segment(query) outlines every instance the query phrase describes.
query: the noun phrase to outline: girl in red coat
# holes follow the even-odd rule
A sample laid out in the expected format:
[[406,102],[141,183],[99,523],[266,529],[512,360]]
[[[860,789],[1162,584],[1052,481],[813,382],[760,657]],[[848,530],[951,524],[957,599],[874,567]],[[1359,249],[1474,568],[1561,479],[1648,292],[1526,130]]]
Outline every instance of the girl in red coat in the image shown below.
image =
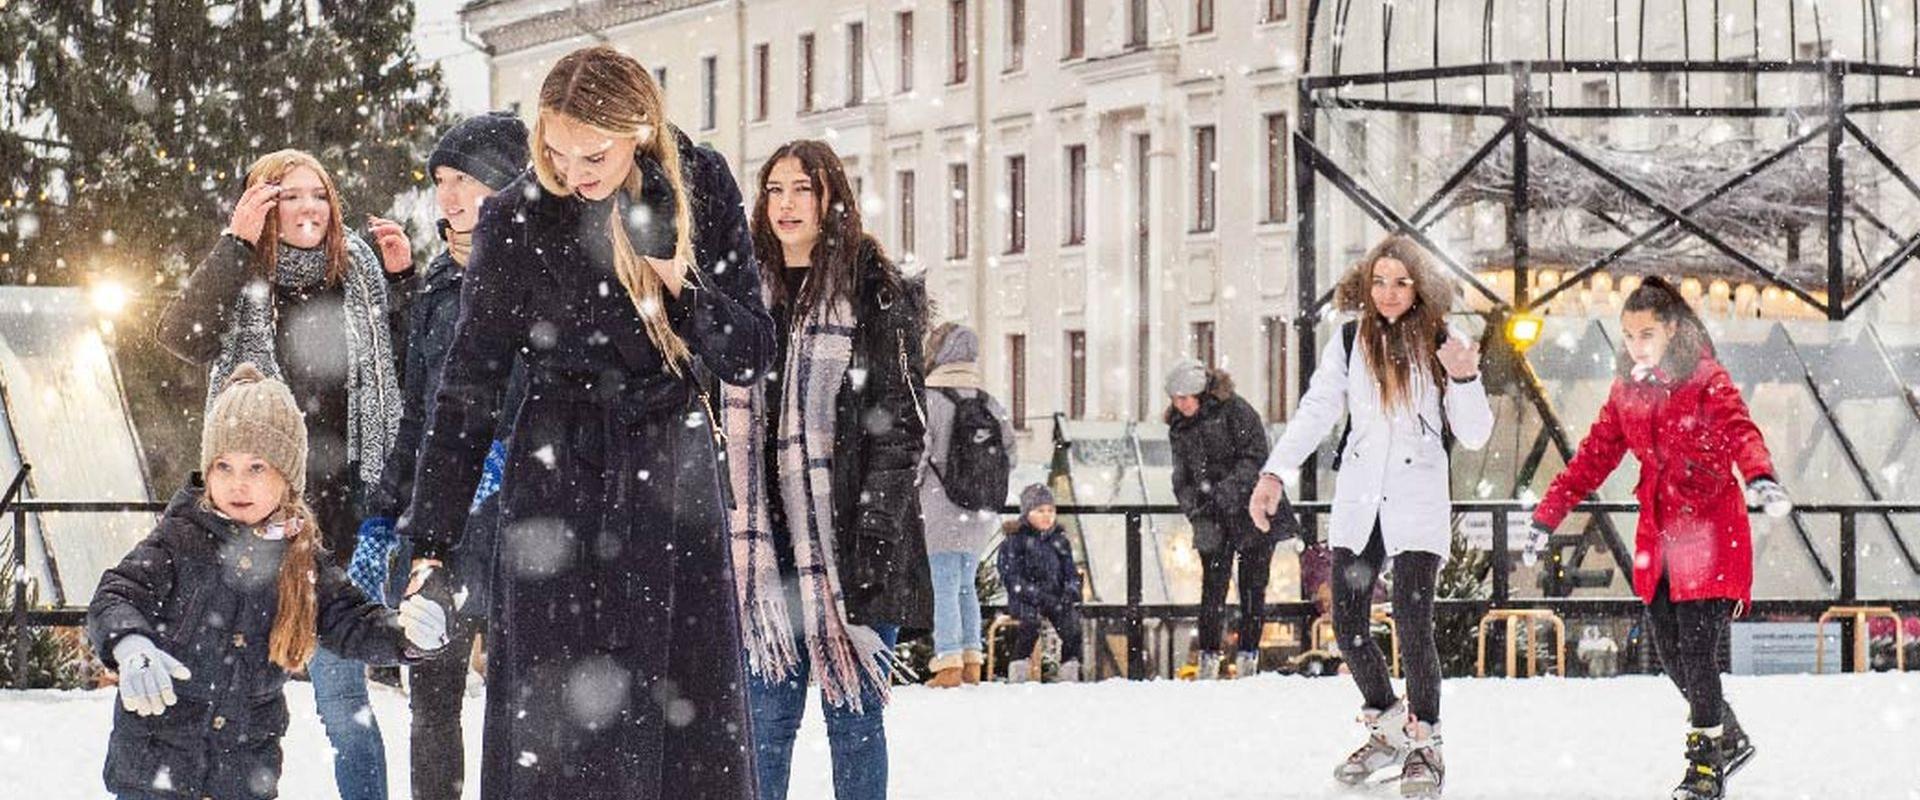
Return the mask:
[[1688,771],[1672,796],[1677,800],[1722,798],[1725,777],[1749,760],[1753,750],[1723,699],[1716,657],[1729,619],[1750,600],[1753,563],[1748,511],[1735,469],[1773,516],[1785,516],[1792,505],[1775,479],[1768,449],[1733,381],[1717,360],[1706,328],[1670,282],[1651,276],[1627,298],[1621,318],[1625,343],[1609,398],[1566,470],[1555,479],[1535,512],[1524,559],[1531,565],[1554,528],[1611,473],[1630,450],[1642,467],[1635,493],[1640,506],[1632,585],[1647,606],[1659,658],[1689,704],[1692,729],[1687,738]]

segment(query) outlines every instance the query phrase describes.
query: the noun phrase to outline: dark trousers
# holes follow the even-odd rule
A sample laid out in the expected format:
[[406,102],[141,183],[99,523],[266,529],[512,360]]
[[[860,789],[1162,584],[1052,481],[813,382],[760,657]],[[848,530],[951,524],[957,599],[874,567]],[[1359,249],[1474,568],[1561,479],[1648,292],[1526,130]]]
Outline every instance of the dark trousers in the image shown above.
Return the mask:
[[483,621],[456,615],[448,649],[438,657],[412,666],[409,701],[412,719],[411,736],[411,773],[412,795],[416,800],[458,800],[462,797],[466,763],[461,715],[474,640],[484,626]]
[[[1371,538],[1360,554],[1338,546],[1333,549],[1333,620],[1341,653],[1369,708],[1385,710],[1396,701],[1386,657],[1372,635],[1371,609],[1374,586],[1385,559],[1385,546],[1377,520]],[[1440,694],[1441,672],[1433,625],[1436,582],[1442,559],[1437,554],[1408,550],[1393,558],[1392,614],[1400,636],[1409,707],[1416,720],[1436,724],[1440,721]]]
[[1197,638],[1200,650],[1216,652],[1221,650],[1226,611],[1225,600],[1237,553],[1239,566],[1237,588],[1240,615],[1237,627],[1239,651],[1250,652],[1257,651],[1264,617],[1263,613],[1274,545],[1270,542],[1238,550],[1226,544],[1202,555],[1201,613]]
[[1676,602],[1671,599],[1667,579],[1663,576],[1647,609],[1649,625],[1661,664],[1689,704],[1691,725],[1700,729],[1722,725],[1724,701],[1717,658],[1736,601],[1720,598]]
[[1011,609],[1013,616],[1021,623],[1012,631],[1011,656],[1015,660],[1029,658],[1042,632],[1042,620],[1051,622],[1057,635],[1062,639],[1061,662],[1081,660],[1083,653],[1083,645],[1080,615],[1076,604],[1050,604],[1043,607],[1022,607]]

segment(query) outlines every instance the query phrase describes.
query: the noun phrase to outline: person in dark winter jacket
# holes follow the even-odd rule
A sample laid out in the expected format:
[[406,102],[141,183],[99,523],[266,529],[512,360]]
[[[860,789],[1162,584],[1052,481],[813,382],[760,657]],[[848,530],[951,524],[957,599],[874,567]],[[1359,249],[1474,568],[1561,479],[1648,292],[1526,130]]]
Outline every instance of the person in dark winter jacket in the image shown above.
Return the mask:
[[[181,359],[209,368],[209,402],[237,364],[252,361],[267,375],[286,381],[305,415],[312,442],[306,467],[312,478],[309,500],[323,534],[326,557],[344,568],[365,511],[353,502],[378,483],[402,412],[393,334],[398,304],[388,295],[411,265],[403,234],[395,244],[393,227],[380,226],[378,251],[346,228],[334,180],[312,155],[296,150],[283,150],[261,157],[251,167],[226,231],[161,316],[156,340]],[[322,649],[309,667],[318,709],[334,751],[336,780],[343,800],[385,800],[387,793],[384,741],[370,714],[364,665]]]
[[104,773],[107,789],[122,798],[270,798],[276,796],[288,717],[283,690],[289,673],[304,668],[321,644],[351,659],[390,664],[435,652],[446,644],[447,608],[420,597],[395,612],[368,599],[323,555],[318,518],[304,500],[308,438],[300,410],[287,386],[244,362],[236,366],[210,408],[202,437],[201,469],[172,500],[152,534],[103,575],[88,611],[88,633],[94,649],[119,676],[119,695]]
[[1062,642],[1058,680],[1070,683],[1080,681],[1083,646],[1079,609],[1083,585],[1073,555],[1072,546],[1062,527],[1057,524],[1055,497],[1045,485],[1036,483],[1024,488],[1020,495],[1021,517],[1001,541],[995,563],[1008,599],[1008,614],[1018,621],[1010,646],[1014,659],[1009,663],[1008,680],[1014,684],[1039,677],[1039,668],[1029,658],[1040,636],[1042,623],[1050,621]]
[[[978,337],[971,327],[949,322],[929,333],[927,388],[927,446],[919,472],[919,493],[934,591],[934,655],[928,665],[934,676],[927,685],[946,688],[979,682],[984,662],[980,605],[975,584],[980,554],[999,522],[999,509],[980,510],[963,507],[948,496],[946,479],[962,480],[949,463],[959,407],[954,400],[978,397],[999,426],[999,438],[1009,470],[1017,463],[1015,431],[1005,408],[981,388]],[[1000,486],[992,503],[1004,503],[1006,487]]]
[[1202,560],[1202,609],[1197,638],[1200,651],[1198,678],[1205,681],[1218,677],[1228,584],[1238,555],[1239,622],[1236,665],[1238,677],[1250,677],[1257,671],[1259,642],[1264,618],[1265,594],[1277,535],[1256,529],[1245,510],[1269,448],[1262,421],[1252,406],[1235,393],[1230,375],[1189,358],[1175,365],[1166,376],[1165,389],[1171,401],[1165,414],[1173,458],[1173,489],[1180,506],[1193,528],[1193,543]]
[[[483,201],[526,171],[528,132],[523,122],[508,112],[493,112],[463,120],[442,137],[427,161],[441,218],[438,228],[446,246],[427,267],[409,305],[403,381],[405,411],[380,484],[368,499],[368,513],[378,524],[365,527],[349,574],[369,576],[361,588],[376,596],[384,590],[387,559],[397,546],[402,563],[410,561],[411,549],[390,533],[411,497],[420,443],[433,410],[458,319],[464,309],[462,279],[471,253],[473,232]],[[474,641],[487,623],[501,470],[504,466],[506,424],[499,425],[460,545],[452,553],[456,617],[449,654],[412,667],[409,700],[412,715],[411,782],[415,800],[457,800],[463,793],[465,761],[461,714]],[[517,369],[503,408],[516,409],[524,394],[524,373]],[[376,531],[387,534],[384,540],[368,533]]]
[[859,206],[838,156],[822,141],[795,141],[777,148],[760,170],[752,216],[755,255],[765,271],[761,287],[778,330],[774,369],[760,386],[726,389],[728,460],[735,505],[731,518],[736,590],[742,612],[760,799],[786,798],[793,743],[804,711],[809,675],[821,688],[838,800],[881,800],[887,794],[887,751],[884,721],[892,646],[901,628],[930,628],[930,581],[915,480],[924,447],[925,424],[920,393],[925,310],[924,286],[904,278],[862,226]]
[[482,204],[463,281],[465,298],[419,457],[412,500],[397,529],[415,548],[409,593],[444,591],[447,560],[463,534],[514,361],[523,360],[530,381],[508,437],[494,573],[480,795],[488,800],[539,798],[750,800],[753,790],[737,611],[731,585],[721,481],[705,373],[736,384],[757,381],[772,359],[772,326],[757,293],[759,278],[737,186],[722,156],[694,144],[667,120],[659,85],[640,63],[608,46],[577,50],[558,60],[541,84],[530,175],[517,178]]
[[1641,505],[1632,584],[1646,605],[1660,662],[1689,704],[1692,729],[1687,736],[1688,771],[1673,796],[1685,800],[1722,797],[1726,778],[1752,758],[1753,747],[1723,698],[1717,659],[1729,619],[1750,600],[1754,561],[1750,522],[1736,470],[1770,516],[1786,516],[1792,503],[1775,479],[1770,453],[1735,384],[1718,361],[1705,326],[1674,287],[1660,277],[1649,277],[1626,299],[1621,317],[1625,345],[1608,399],[1565,471],[1555,478],[1535,512],[1524,559],[1531,564],[1569,511],[1603,483],[1629,451],[1642,466],[1635,493]]

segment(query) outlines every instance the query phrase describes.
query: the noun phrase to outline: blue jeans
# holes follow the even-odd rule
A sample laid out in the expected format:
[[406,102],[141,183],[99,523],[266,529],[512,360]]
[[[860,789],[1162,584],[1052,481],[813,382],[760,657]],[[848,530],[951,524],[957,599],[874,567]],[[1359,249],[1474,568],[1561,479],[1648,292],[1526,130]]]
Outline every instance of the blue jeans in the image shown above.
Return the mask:
[[[749,675],[749,698],[759,800],[786,800],[795,738],[805,711],[810,668],[805,641],[799,643],[801,658],[796,674],[772,684]],[[872,687],[862,687],[862,713],[823,703],[831,757],[833,782],[836,800],[885,800],[887,794],[888,758],[881,699]],[[898,626],[881,625],[874,628],[890,647],[897,642]]]
[[369,702],[364,663],[343,658],[321,647],[308,665],[308,672],[314,689],[316,706],[334,753],[334,766],[337,788],[342,800],[387,800],[388,787],[383,739]]
[[936,658],[957,658],[965,651],[982,651],[981,612],[976,590],[977,554],[965,550],[929,553],[933,593],[934,627],[934,654]]

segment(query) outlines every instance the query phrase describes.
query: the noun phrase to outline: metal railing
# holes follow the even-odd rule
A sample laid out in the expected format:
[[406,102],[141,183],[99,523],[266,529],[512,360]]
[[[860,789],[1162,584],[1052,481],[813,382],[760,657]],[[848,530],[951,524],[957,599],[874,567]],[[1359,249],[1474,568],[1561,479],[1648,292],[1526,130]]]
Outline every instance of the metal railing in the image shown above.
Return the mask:
[[[1146,631],[1147,620],[1197,618],[1200,604],[1145,603],[1143,588],[1143,531],[1147,515],[1180,515],[1176,505],[1134,504],[1058,506],[1060,515],[1124,516],[1126,571],[1124,603],[1083,605],[1082,616],[1090,620],[1118,620],[1124,625],[1126,641],[1125,675],[1137,681],[1150,677]],[[27,474],[24,468],[0,500],[0,517],[12,516],[12,626],[16,632],[14,660],[24,676],[28,646],[25,632],[31,627],[84,625],[86,611],[83,607],[29,608],[26,538],[28,516],[43,513],[114,513],[163,511],[165,502],[87,502],[16,500]],[[1634,597],[1580,598],[1513,598],[1508,574],[1513,570],[1508,513],[1528,511],[1533,506],[1517,501],[1455,501],[1451,512],[1492,514],[1491,596],[1481,599],[1439,598],[1435,602],[1437,612],[1468,612],[1478,616],[1493,608],[1541,608],[1569,617],[1627,617],[1639,615],[1643,604]],[[1858,596],[1859,548],[1856,523],[1860,517],[1920,513],[1920,503],[1871,502],[1863,503],[1812,503],[1796,506],[1794,514],[1839,517],[1839,577],[1832,597],[1756,600],[1750,605],[1754,614],[1803,616],[1813,620],[1833,605],[1878,605],[1909,615],[1920,614],[1920,599],[1863,598]],[[1317,612],[1312,602],[1265,603],[1265,616],[1272,619],[1296,619],[1304,626]],[[1306,531],[1317,532],[1316,517],[1330,512],[1330,502],[1293,502]],[[1609,513],[1638,511],[1638,503],[1594,501],[1575,506],[1575,511]],[[1843,670],[1851,667],[1855,631],[1851,623],[1841,623]],[[1018,515],[1018,508],[1007,507],[1003,513]],[[1631,564],[1624,564],[1623,574],[1631,574]]]
[[[1151,677],[1146,630],[1147,620],[1198,618],[1200,604],[1145,604],[1142,591],[1142,531],[1145,516],[1182,514],[1175,504],[1058,505],[1059,515],[1124,516],[1126,527],[1126,590],[1124,603],[1082,605],[1081,617],[1091,620],[1118,620],[1124,626],[1127,643],[1125,674],[1134,681]],[[1510,574],[1514,567],[1508,513],[1530,511],[1534,505],[1517,501],[1454,501],[1451,513],[1490,513],[1492,518],[1491,591],[1487,598],[1440,598],[1435,601],[1436,613],[1465,612],[1477,618],[1495,608],[1548,609],[1564,617],[1635,617],[1645,608],[1637,597],[1569,598],[1536,597],[1516,598],[1511,593]],[[1856,523],[1860,517],[1920,513],[1920,503],[1869,502],[1861,503],[1811,503],[1795,506],[1795,515],[1839,517],[1839,578],[1832,597],[1755,600],[1748,606],[1752,614],[1802,616],[1812,620],[1834,605],[1883,605],[1905,615],[1920,614],[1920,599],[1863,598],[1858,596],[1859,548]],[[1294,619],[1304,627],[1318,612],[1312,602],[1266,602],[1263,615],[1269,619]],[[1306,531],[1317,533],[1316,518],[1331,511],[1329,501],[1293,502]],[[1578,504],[1573,511],[1603,513],[1638,512],[1638,503],[1591,501]],[[1851,623],[1842,623],[1844,670],[1852,669],[1854,631]],[[1624,575],[1631,575],[1631,563],[1620,565]],[[1008,506],[1002,512],[1017,516],[1019,509]]]

